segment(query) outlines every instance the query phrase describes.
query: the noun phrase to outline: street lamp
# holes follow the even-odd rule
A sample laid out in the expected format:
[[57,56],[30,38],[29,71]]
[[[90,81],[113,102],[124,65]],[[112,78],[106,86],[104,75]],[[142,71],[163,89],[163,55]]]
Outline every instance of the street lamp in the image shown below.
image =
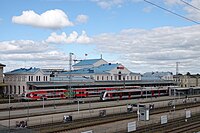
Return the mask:
[[9,89],[9,133],[10,133],[10,112],[11,108],[10,101],[10,86]]
[[68,87],[70,94],[70,100],[71,98],[72,93],[71,95],[72,92],[71,87],[71,79],[72,81],[71,77],[72,65],[72,55],[74,55],[74,53],[69,53],[69,87]]

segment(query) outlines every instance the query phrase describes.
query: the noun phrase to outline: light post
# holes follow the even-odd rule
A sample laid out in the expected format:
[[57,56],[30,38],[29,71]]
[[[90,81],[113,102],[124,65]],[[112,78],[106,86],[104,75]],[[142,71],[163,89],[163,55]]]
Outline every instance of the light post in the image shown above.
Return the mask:
[[44,110],[44,96],[42,97],[43,101],[43,112]]
[[174,107],[174,114],[175,112],[175,101],[176,91],[174,87],[174,104],[173,109]]
[[146,102],[147,100],[147,88],[145,88],[146,92]]
[[124,86],[124,90],[125,88],[125,76],[123,76]]
[[27,119],[29,122],[29,98],[28,100],[28,105],[27,109],[28,107],[27,112]]
[[69,84],[68,91],[69,89],[70,98],[70,100],[72,96],[70,95],[72,95],[71,82],[72,78],[71,80],[72,75],[71,77],[72,65],[72,55],[74,55],[74,53],[69,53]]
[[140,120],[140,113],[139,106],[139,102],[137,105],[137,109],[138,121]]
[[78,115],[79,113],[79,99],[77,100],[78,104]]
[[10,101],[10,87],[9,90],[9,133],[10,133],[10,112],[11,108]]

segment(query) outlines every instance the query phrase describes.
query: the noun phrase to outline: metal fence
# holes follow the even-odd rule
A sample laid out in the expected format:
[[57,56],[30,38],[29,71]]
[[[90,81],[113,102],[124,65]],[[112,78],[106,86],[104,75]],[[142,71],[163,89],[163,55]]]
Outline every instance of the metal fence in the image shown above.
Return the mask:
[[[172,106],[172,108],[168,111],[170,112],[165,113],[155,116],[154,115],[150,116],[150,120],[148,121],[138,121],[138,119],[134,119],[126,120],[118,122],[115,122],[110,125],[111,124],[100,125],[96,127],[91,127],[87,129],[78,129],[74,131],[70,131],[70,132],[75,133],[83,132],[84,131],[91,130],[96,133],[105,133],[127,131],[127,127],[130,122],[136,121],[136,127],[139,127],[145,125],[149,126],[154,123],[159,123],[162,115],[167,115],[169,120],[174,119],[178,117],[184,117],[186,110],[188,110],[189,106],[185,109],[180,111],[176,111],[176,109],[174,105],[181,104],[199,102],[200,98],[186,98],[184,99],[175,99],[170,101]],[[40,125],[41,127],[49,123],[53,125],[55,123],[59,122],[63,122],[63,117],[64,115],[68,115],[72,116],[73,120],[80,119],[85,120],[83,119],[87,119],[90,117],[100,117],[100,111],[102,110],[106,110],[106,114],[106,115],[119,114],[123,114],[128,111],[127,110],[128,104],[127,106],[115,107],[107,109],[106,109],[106,105],[104,109],[94,109],[95,105],[88,105],[89,109],[90,110],[80,111],[78,110],[82,108],[79,108],[77,104],[77,111],[70,113],[65,113],[48,115],[44,118],[43,116],[32,117],[28,117],[25,119],[20,119],[26,121],[27,121],[28,126]],[[12,131],[21,133],[26,132],[33,132],[33,131],[27,128],[21,129],[23,128],[16,128],[16,121],[11,120],[11,125],[10,129],[6,127],[0,127],[0,133],[9,132],[13,132]],[[169,102],[164,101],[162,102],[154,103],[156,108],[157,107],[162,107],[170,104],[169,103]],[[196,109],[191,110],[191,116],[196,115],[194,114],[200,113],[200,108],[194,108]],[[136,108],[132,110],[136,113]],[[118,103],[116,100],[116,105],[118,105]]]

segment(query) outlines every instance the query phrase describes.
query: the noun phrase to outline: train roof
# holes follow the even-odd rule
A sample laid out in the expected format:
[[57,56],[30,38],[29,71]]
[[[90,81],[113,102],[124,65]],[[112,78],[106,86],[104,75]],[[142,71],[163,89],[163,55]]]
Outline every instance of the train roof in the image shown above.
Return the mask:
[[133,92],[142,91],[140,90],[145,91],[148,90],[146,91],[157,90],[167,90],[163,88],[162,89],[156,88],[145,88],[147,89],[142,88],[140,89],[132,89],[118,90],[106,91],[104,92],[115,93],[128,92]]
[[[174,88],[174,89],[179,90],[187,90],[192,89],[196,90],[200,89],[200,87],[188,87],[190,88],[186,87],[181,87],[183,88],[179,87],[178,88]],[[172,90],[173,90],[173,89],[172,88]]]
[[42,89],[40,90],[29,90],[24,93],[27,93],[37,91],[50,91],[63,90],[67,90],[65,89]]

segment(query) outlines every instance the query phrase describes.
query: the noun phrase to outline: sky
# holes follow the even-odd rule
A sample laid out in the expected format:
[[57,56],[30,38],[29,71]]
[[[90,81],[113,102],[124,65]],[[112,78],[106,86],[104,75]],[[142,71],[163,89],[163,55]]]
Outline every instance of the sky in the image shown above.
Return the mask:
[[[121,63],[131,71],[138,73],[142,73],[154,71],[169,71],[175,74],[176,70],[176,62],[179,62],[179,73],[185,74],[189,72],[193,74],[200,73],[200,23],[200,0],[109,0],[0,0],[0,63],[7,65],[4,69],[5,72],[20,68],[38,67],[39,68],[56,68],[69,70],[69,53],[73,53],[72,60],[97,59],[102,58],[111,63]],[[154,5],[157,5],[168,10],[164,10]]]

